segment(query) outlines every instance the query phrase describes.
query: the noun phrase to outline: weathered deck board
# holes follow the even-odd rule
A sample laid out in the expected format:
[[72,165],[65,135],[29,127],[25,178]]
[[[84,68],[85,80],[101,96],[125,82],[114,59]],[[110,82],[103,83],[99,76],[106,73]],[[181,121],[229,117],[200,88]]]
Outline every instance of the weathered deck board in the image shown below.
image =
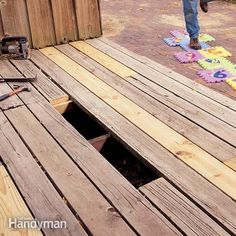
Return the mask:
[[[116,75],[84,54],[82,54],[74,48],[68,45],[62,45],[55,47],[81,65],[93,74],[114,88],[118,91],[154,116],[156,117],[181,134],[223,162],[236,156],[236,149],[222,140],[222,137],[218,138],[213,134],[207,131],[196,123],[192,122],[184,116],[189,117],[189,113],[193,113],[193,115],[197,117],[197,120],[201,123],[201,119],[198,119],[198,115],[194,115],[197,113],[190,111],[193,105],[189,104],[190,106],[187,113],[182,107],[182,115],[172,110],[174,105],[179,110],[179,108],[182,104],[175,105],[177,97],[174,98],[173,107],[169,101],[170,106],[165,105],[167,104],[169,99],[165,95],[156,97],[161,97],[161,103],[150,95],[153,93],[148,94],[141,91],[135,87],[135,80],[129,77],[127,80],[121,80],[119,76]],[[207,112],[205,116],[209,116],[207,121],[205,126],[209,129],[209,126],[212,126],[212,122],[209,117],[213,117]],[[223,131],[222,129],[218,129],[218,125],[213,125],[212,129],[216,129],[224,134],[228,133]],[[131,79],[134,80],[134,84],[130,84]],[[204,136],[207,142],[200,137]],[[206,113],[203,110],[202,113]]]
[[145,65],[161,73],[169,78],[178,82],[203,95],[235,111],[236,111],[236,105],[231,99],[200,84],[194,81],[190,80],[186,77],[152,60],[144,56],[139,55],[127,49],[108,39],[104,37],[99,37],[101,38],[97,39],[117,50],[121,53],[128,56],[144,65]]
[[[9,236],[19,234],[19,235],[32,236],[42,236],[41,232],[35,229],[27,230],[29,229],[22,229],[14,228],[13,224],[9,229],[9,222],[14,222],[14,219],[33,219],[33,218],[30,212],[19,193],[11,178],[8,173],[4,167],[4,166],[0,165],[0,231],[1,235]],[[11,221],[8,220],[11,219]]]
[[183,230],[186,235],[201,235],[203,236],[208,235],[217,236],[230,235],[225,231],[215,222],[188,199],[162,177],[149,183],[139,188],[142,193],[156,206],[163,212]]
[[[80,225],[80,223],[72,213],[66,204],[50,182],[42,170],[21,140],[18,135],[1,111],[0,113],[0,155],[7,167],[10,173],[22,194],[24,198],[35,218],[43,220],[47,219],[54,220],[65,220],[67,223],[67,229],[60,229],[60,235],[63,236],[79,235],[83,236],[87,235]],[[43,229],[43,232],[48,236],[55,236],[55,229]]]
[[[156,232],[160,232],[166,228],[166,233],[172,234],[172,230],[179,234],[179,233],[143,196],[100,155],[96,151],[92,146],[79,135],[77,131],[68,124],[61,115],[56,112],[51,106],[37,98],[39,96],[33,90],[30,94],[19,94],[21,98],[32,112],[51,134],[63,147],[66,151],[78,164],[81,168],[106,197],[121,214],[135,229],[138,233],[146,235],[156,235]],[[163,226],[163,222],[165,222],[171,230],[168,229],[167,226]],[[31,99],[38,102],[31,103]],[[143,225],[139,223],[143,221]],[[70,84],[69,80],[66,81]]]
[[25,77],[33,77],[37,76],[37,81],[35,81],[32,85],[37,88],[38,91],[53,105],[59,104],[68,101],[69,98],[67,94],[64,92],[57,86],[35,66],[32,62],[28,61],[18,60],[11,60],[12,64],[16,66],[22,73]]
[[[83,85],[131,122],[175,155],[175,156],[183,161],[223,191],[234,199],[236,199],[236,173],[209,154],[199,147],[190,141],[144,110],[118,92],[85,69],[55,48],[50,47],[50,48],[41,49],[40,51],[72,76]],[[236,142],[234,138],[231,142]]]
[[[6,111],[4,112],[22,138],[27,144],[31,151],[36,157],[57,187],[65,197],[69,203],[77,213],[80,218],[93,234],[102,235],[110,235],[111,233],[118,232],[123,235],[134,235],[134,233],[123,220],[119,215],[84,175],[62,149],[45,130],[31,113],[24,107],[20,107]],[[164,228],[162,232],[166,232]]]
[[101,51],[124,64],[128,67],[134,70],[142,75],[148,80],[146,81],[150,80],[184,99],[198,107],[210,113],[215,116],[219,119],[221,119],[236,128],[236,118],[235,120],[236,113],[230,109],[216,102],[210,98],[202,95],[198,93],[194,92],[193,88],[186,87],[186,86],[180,83],[175,80],[171,80],[165,75],[151,68],[124,54],[118,51],[106,44],[98,40],[94,39],[95,40],[88,40],[87,42]]
[[102,123],[116,137],[137,156],[141,160],[155,169],[173,183],[191,199],[195,202],[210,215],[230,231],[236,234],[236,220],[235,222],[236,207],[235,203],[232,199],[228,197],[202,177],[190,168],[187,167],[184,163],[173,157],[173,155],[148,136],[144,134],[141,130],[134,126],[119,114],[80,84],[54,63],[46,58],[44,55],[37,51],[32,52],[32,60],[49,75],[50,75],[53,81],[67,91],[71,98],[75,103]]

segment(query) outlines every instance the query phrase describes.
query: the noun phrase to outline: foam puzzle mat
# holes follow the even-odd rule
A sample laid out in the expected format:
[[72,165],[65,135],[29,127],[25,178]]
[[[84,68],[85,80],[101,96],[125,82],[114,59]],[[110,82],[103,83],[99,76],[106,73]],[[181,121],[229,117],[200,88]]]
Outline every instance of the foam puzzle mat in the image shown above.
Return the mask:
[[174,53],[175,58],[182,63],[192,63],[197,62],[204,70],[197,71],[197,75],[208,83],[214,83],[225,82],[231,86],[232,88],[236,90],[236,64],[225,58],[233,55],[229,51],[221,46],[212,47],[207,43],[210,42],[215,41],[215,38],[208,34],[204,33],[199,35],[199,41],[202,47],[202,50],[194,50],[189,47],[189,43],[190,39],[186,30],[171,30],[170,33],[171,37],[164,38],[164,42],[171,47],[176,47],[178,46],[184,50],[179,52]]
[[176,59],[183,63],[190,63],[200,61],[198,60],[205,58],[197,51],[186,51],[182,52],[179,52],[175,53],[175,57],[178,58]]
[[219,68],[211,70],[206,70],[198,71],[198,73],[196,73],[206,81],[206,82],[211,83],[215,83],[225,81],[228,79],[232,78],[232,74],[228,71],[223,68]]
[[198,51],[206,58],[214,58],[225,57],[229,57],[233,55],[228,51],[222,47],[216,46],[218,47],[212,47],[200,50]]
[[232,62],[231,62],[227,59],[223,57],[218,57],[220,58],[206,58],[202,59],[197,62],[201,67],[208,70],[218,68],[225,68],[231,70],[232,67],[233,69],[233,65]]
[[235,78],[227,79],[226,81],[232,88],[236,90],[236,76]]

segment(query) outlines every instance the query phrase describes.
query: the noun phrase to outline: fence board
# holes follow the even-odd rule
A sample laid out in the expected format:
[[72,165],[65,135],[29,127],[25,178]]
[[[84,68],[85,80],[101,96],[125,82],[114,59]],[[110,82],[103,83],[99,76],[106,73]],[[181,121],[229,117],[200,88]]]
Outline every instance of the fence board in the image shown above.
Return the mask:
[[42,48],[49,45],[53,45],[57,42],[56,41],[54,26],[52,12],[51,5],[51,1],[49,0],[26,0],[27,2],[28,12],[31,31],[32,36],[33,46],[35,48]]
[[4,33],[7,33],[11,35],[22,35],[27,36],[28,39],[31,45],[31,37],[29,25],[27,9],[25,0],[10,0],[12,1],[7,1],[7,4],[1,10],[3,27]]
[[100,19],[99,8],[99,4],[98,0],[75,0],[75,5],[77,20],[77,22],[79,30],[79,38],[81,39],[85,39],[97,37],[101,35],[101,28]]
[[52,4],[52,7],[54,22],[56,36],[56,40],[57,44],[64,43],[68,43],[66,42],[78,40],[78,32],[76,18],[74,6],[74,1],[72,0],[61,1],[55,0],[51,0]]
[[2,16],[2,25],[0,21],[0,35],[7,33],[14,35],[26,35],[32,48],[43,48],[47,46],[51,46],[57,44],[66,43],[70,41],[82,40],[101,36],[101,22],[100,15],[99,0],[65,0],[61,1],[55,0],[8,0],[6,6],[1,8],[0,12]]

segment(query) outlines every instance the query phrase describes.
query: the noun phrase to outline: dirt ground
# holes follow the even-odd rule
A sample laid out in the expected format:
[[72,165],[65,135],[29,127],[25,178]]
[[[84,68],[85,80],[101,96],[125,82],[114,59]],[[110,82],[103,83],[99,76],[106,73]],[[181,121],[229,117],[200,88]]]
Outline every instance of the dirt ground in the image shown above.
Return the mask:
[[[180,29],[185,27],[183,17],[182,4],[182,0],[127,0],[123,1],[119,0],[100,0],[102,15],[103,35],[117,43],[141,55],[147,56],[155,61],[168,67],[185,76],[222,93],[236,100],[236,90],[233,90],[229,85],[224,82],[215,84],[207,84],[200,78],[195,73],[202,68],[197,63],[187,64],[182,64],[173,57],[174,52],[183,50],[178,47],[174,48],[169,47],[163,42],[163,38],[169,37],[169,32],[174,29]],[[223,1],[216,1],[209,4],[209,12],[206,14],[199,9],[199,19],[202,33],[207,33],[213,36],[217,41],[209,43],[213,46],[222,46],[231,52],[233,56],[229,60],[236,64],[236,49],[235,45],[236,37],[236,27],[235,23],[236,17],[235,13],[236,9],[236,4]]]

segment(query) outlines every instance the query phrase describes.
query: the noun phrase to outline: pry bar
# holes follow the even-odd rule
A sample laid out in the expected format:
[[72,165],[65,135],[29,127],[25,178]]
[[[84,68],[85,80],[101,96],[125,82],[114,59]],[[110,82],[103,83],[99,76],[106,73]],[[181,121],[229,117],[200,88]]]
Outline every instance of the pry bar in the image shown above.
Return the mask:
[[37,80],[37,74],[35,77],[27,78],[28,77],[16,78],[0,78],[0,82],[33,82]]

